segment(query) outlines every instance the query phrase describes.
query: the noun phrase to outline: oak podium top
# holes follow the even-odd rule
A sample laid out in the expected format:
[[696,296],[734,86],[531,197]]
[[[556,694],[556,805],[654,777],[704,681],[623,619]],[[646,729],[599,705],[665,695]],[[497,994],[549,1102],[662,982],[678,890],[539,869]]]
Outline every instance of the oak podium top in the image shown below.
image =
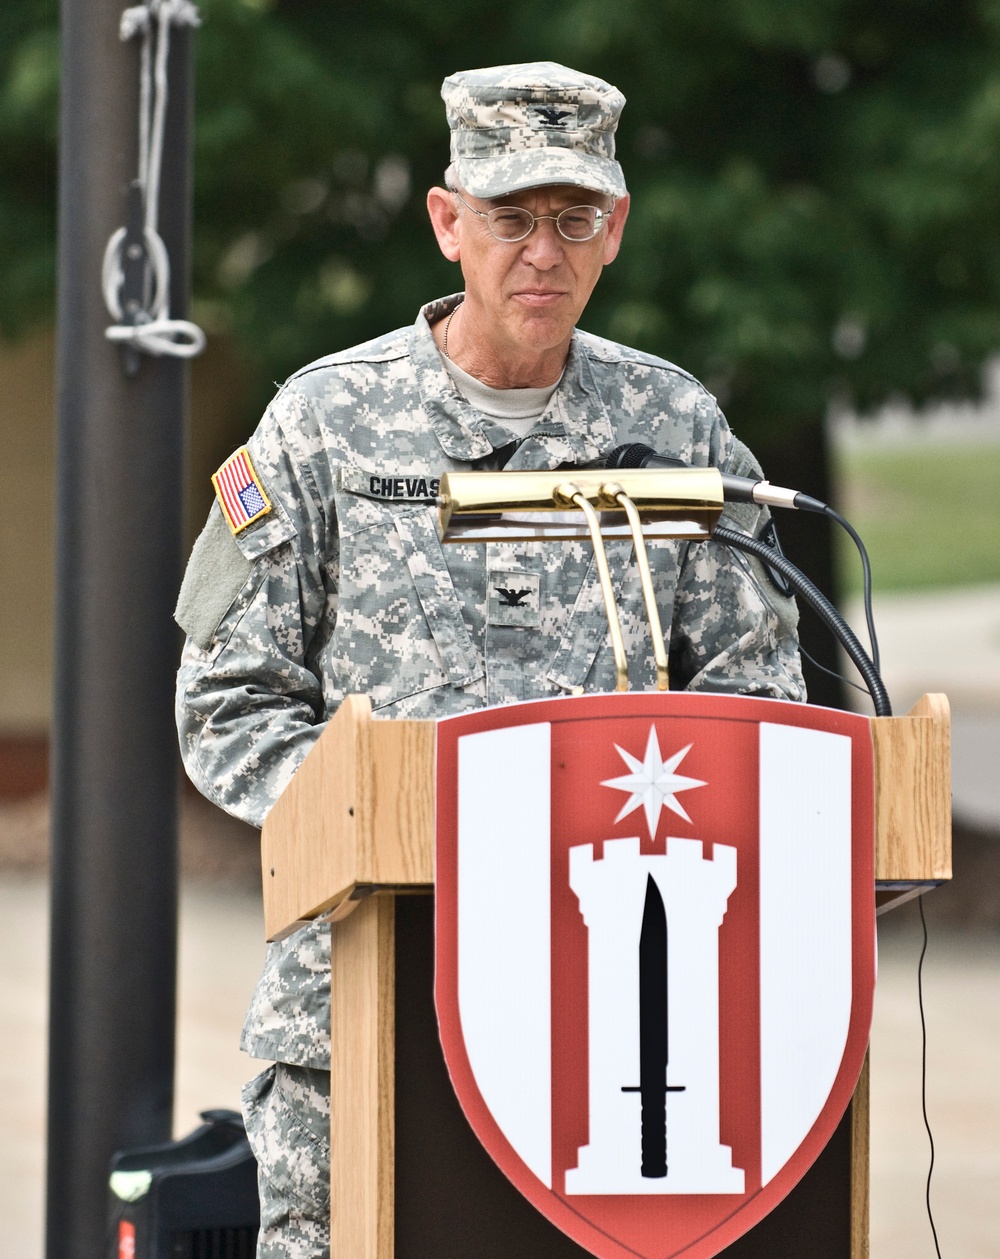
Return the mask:
[[[434,882],[435,824],[435,771],[438,722],[423,720],[374,720],[368,698],[353,695],[346,699],[265,821],[262,837],[262,866],[266,935],[271,940],[286,936],[307,921],[323,916],[342,917],[369,892],[430,890]],[[945,695],[924,695],[907,716],[870,719],[874,765],[875,871],[879,904],[887,905],[951,878],[950,716]],[[702,697],[685,692],[631,693],[614,697],[615,704],[633,702],[658,717],[670,718],[672,705],[698,703]],[[783,707],[788,702],[728,696],[737,703]],[[574,703],[571,699],[531,702],[538,705]],[[593,704],[593,695],[579,698]]]

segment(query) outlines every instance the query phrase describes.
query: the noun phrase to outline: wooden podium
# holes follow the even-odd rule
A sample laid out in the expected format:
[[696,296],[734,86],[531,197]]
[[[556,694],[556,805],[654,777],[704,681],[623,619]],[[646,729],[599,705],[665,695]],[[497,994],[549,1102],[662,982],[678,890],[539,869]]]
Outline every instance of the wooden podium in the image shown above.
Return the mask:
[[[522,1201],[466,1128],[449,1086],[436,1039],[430,983],[432,960],[430,900],[401,903],[397,929],[396,896],[433,891],[435,840],[435,723],[431,721],[373,721],[368,699],[355,696],[345,701],[269,816],[262,831],[262,860],[265,924],[268,940],[281,939],[317,917],[334,923],[331,974],[333,1045],[331,1080],[331,1254],[356,1259],[464,1259],[536,1254],[551,1259],[587,1254]],[[871,719],[875,762],[876,900],[880,913],[951,878],[949,709],[944,695],[925,695],[906,717]],[[776,1211],[722,1253],[735,1259],[807,1253],[813,1258],[864,1259],[868,1254],[868,1082],[866,1065],[851,1108],[824,1154]],[[439,1216],[469,1214],[467,1223],[421,1219],[421,1241],[407,1241],[407,1212],[432,1198]],[[456,1142],[461,1153],[443,1155],[439,1177],[423,1144],[423,1127],[447,1112],[438,1150]],[[397,1110],[410,1126],[397,1132]],[[446,1173],[465,1181],[452,1187]],[[510,1228],[509,1242],[496,1235]]]

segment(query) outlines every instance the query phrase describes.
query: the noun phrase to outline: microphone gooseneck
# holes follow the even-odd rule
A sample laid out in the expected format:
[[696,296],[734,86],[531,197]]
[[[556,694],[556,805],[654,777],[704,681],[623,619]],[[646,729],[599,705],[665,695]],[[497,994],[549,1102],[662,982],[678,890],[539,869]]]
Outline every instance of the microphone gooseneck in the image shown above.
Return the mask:
[[[778,506],[820,512],[827,510],[824,504],[798,491],[775,486],[762,478],[750,478],[721,473],[724,499],[730,502],[753,502],[759,505]],[[650,468],[685,468],[691,466],[678,459],[659,454],[650,447],[640,443],[628,443],[615,448],[605,461],[605,467],[625,469]]]

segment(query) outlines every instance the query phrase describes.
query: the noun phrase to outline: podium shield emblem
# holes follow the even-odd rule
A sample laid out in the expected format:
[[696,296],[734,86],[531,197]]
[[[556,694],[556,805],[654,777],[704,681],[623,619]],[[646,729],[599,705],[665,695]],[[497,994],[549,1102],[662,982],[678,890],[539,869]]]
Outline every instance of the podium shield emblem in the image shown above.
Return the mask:
[[875,974],[873,768],[869,722],[860,716],[773,700],[679,693],[592,696],[527,703],[446,718],[438,726],[435,998],[445,1060],[462,1108],[483,1145],[510,1180],[553,1224],[601,1259],[710,1259],[760,1221],[791,1190],[828,1142],[848,1105],[862,1068],[870,1029]]

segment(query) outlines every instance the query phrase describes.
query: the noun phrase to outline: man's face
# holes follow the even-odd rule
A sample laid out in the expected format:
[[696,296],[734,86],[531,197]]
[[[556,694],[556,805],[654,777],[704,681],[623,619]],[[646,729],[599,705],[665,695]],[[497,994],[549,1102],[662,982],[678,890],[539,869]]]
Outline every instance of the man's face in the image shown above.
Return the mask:
[[[628,208],[628,197],[620,199],[598,234],[588,242],[565,241],[550,218],[537,223],[525,239],[512,243],[494,239],[486,223],[443,189],[434,189],[429,198],[429,207],[439,243],[446,257],[461,264],[465,283],[467,315],[498,355],[540,353],[566,345],[604,266],[616,257]],[[558,215],[563,209],[589,204],[608,210],[611,198],[575,187],[555,186],[528,190],[486,202],[463,193],[468,205],[483,213],[503,204],[523,207],[535,215]]]

